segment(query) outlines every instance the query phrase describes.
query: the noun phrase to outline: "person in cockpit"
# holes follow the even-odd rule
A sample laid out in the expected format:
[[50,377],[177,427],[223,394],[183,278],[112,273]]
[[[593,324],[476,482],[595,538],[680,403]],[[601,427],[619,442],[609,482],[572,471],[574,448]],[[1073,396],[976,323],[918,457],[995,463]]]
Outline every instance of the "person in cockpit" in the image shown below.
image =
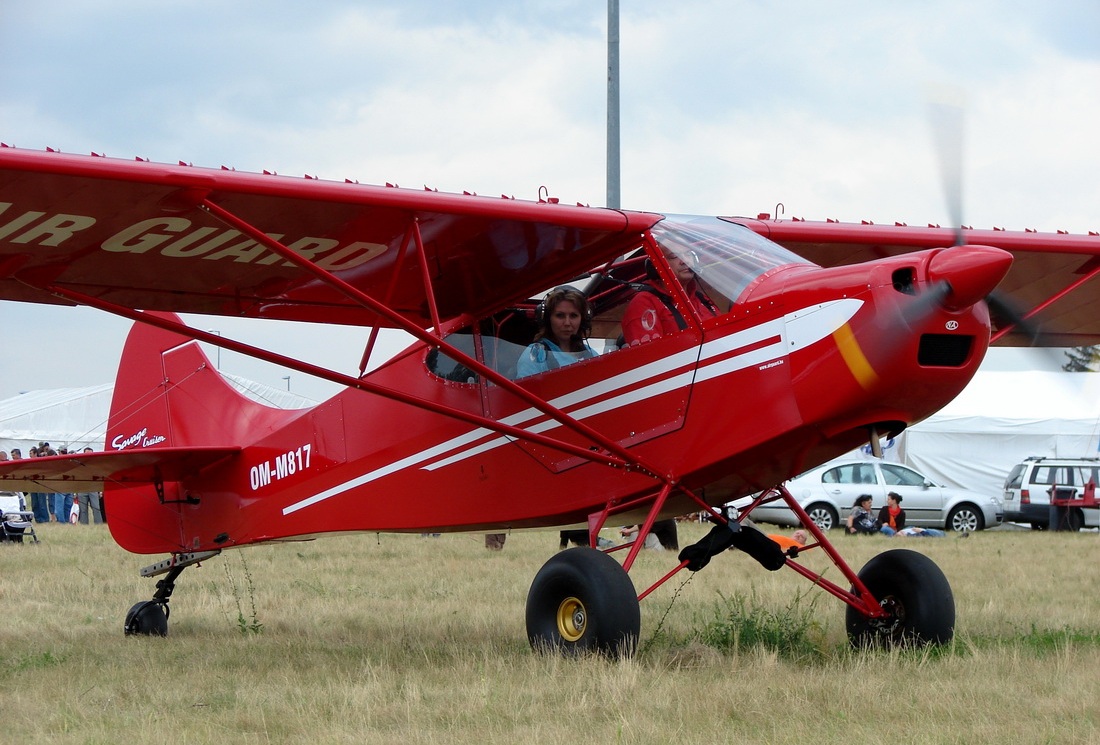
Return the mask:
[[[638,291],[628,304],[622,319],[623,340],[627,346],[657,339],[687,328],[687,324],[682,314],[677,308],[671,294],[650,260],[646,260],[646,281],[638,287]],[[703,319],[715,317],[719,312],[717,307],[699,286],[694,272],[689,264],[673,252],[662,248],[665,257],[688,297],[695,312]]]
[[533,342],[521,353],[516,366],[516,377],[520,378],[565,366],[598,355],[588,344],[587,337],[591,327],[592,310],[584,293],[570,286],[562,286],[550,291],[536,309],[536,318],[541,326]]

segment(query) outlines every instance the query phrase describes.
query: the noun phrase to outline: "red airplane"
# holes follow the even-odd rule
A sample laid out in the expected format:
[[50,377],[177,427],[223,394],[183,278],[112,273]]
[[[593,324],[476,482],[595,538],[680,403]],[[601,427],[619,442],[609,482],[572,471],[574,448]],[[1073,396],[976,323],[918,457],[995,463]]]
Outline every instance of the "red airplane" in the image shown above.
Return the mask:
[[[730,546],[747,552],[768,569],[791,568],[844,602],[852,643],[944,643],[953,636],[954,604],[949,583],[934,563],[918,552],[890,549],[855,573],[782,486],[784,480],[866,442],[873,444],[936,412],[968,384],[992,340],[1020,344],[1028,327],[1041,326],[1047,343],[1063,346],[1100,342],[1100,314],[1094,313],[1100,237],[735,218],[689,217],[443,193],[17,149],[0,146],[0,300],[92,306],[136,321],[121,357],[104,452],[0,463],[0,486],[31,491],[103,491],[113,538],[129,552],[169,555],[142,572],[160,579],[153,599],[135,604],[125,618],[127,633],[166,634],[169,598],[183,569],[229,548],[345,532],[482,532],[587,524],[590,546],[559,552],[536,573],[527,602],[527,632],[535,649],[631,654],[640,631],[639,601],[683,568],[697,571]],[[359,373],[341,373],[183,325],[175,312],[357,325],[370,328]],[[202,341],[336,382],[347,389],[309,410],[278,410],[244,399],[226,384],[198,347]],[[516,366],[537,332],[547,290],[566,285],[582,290],[591,308],[582,329],[596,354],[522,378]],[[663,580],[639,592],[627,574],[655,521],[704,509],[716,524],[701,541],[686,547]],[[677,329],[640,343],[620,344],[626,306],[648,284],[665,286]],[[756,504],[784,499],[813,537],[802,548],[781,549],[745,520]],[[402,329],[416,339],[408,348],[367,374],[378,328]],[[622,561],[596,547],[599,530],[610,521],[641,524]],[[1003,291],[1032,311],[1029,324],[991,314],[984,300],[1006,276]],[[809,549],[826,553],[850,586],[838,585],[798,560]],[[758,493],[739,515],[716,506]],[[712,301],[704,313],[684,276]]]

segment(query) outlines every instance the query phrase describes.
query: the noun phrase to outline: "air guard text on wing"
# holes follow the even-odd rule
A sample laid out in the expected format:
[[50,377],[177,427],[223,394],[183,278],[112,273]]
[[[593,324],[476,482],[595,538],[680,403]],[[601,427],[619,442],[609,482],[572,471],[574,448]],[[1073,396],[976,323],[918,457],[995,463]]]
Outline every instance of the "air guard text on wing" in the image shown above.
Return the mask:
[[[138,222],[103,241],[101,248],[109,252],[143,254],[157,248],[160,255],[181,258],[202,258],[206,260],[230,259],[237,263],[294,266],[252,239],[242,239],[240,231],[210,227],[195,227],[190,219],[178,217],[157,217]],[[50,215],[37,211],[25,211],[4,223],[0,223],[0,239],[16,244],[34,244],[56,247],[97,223],[94,217],[60,213]],[[306,236],[288,244],[288,248],[313,261],[321,268],[331,271],[345,270],[361,265],[385,252],[386,245],[355,240],[344,245],[337,239]],[[12,203],[0,203],[0,216],[12,207]],[[271,238],[282,241],[284,234],[268,233]]]

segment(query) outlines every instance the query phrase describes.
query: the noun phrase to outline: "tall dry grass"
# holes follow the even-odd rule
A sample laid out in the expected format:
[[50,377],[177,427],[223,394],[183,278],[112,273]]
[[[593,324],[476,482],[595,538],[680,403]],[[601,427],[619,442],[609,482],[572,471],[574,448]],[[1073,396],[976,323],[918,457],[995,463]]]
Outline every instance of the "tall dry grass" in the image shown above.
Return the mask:
[[[955,644],[936,651],[851,652],[844,639],[844,606],[790,572],[766,573],[743,554],[723,554],[697,575],[680,574],[642,603],[642,650],[633,661],[565,660],[531,653],[523,622],[526,591],[537,569],[557,548],[556,532],[515,533],[500,553],[486,551],[481,536],[351,536],[230,552],[184,572],[175,590],[168,638],[125,638],[121,622],[130,604],[152,596],[154,580],[139,578],[137,569],[159,557],[131,556],[115,546],[102,526],[47,525],[38,546],[0,545],[0,696],[6,742],[317,743],[612,742],[642,743],[783,742],[1049,743],[1100,742],[1100,584],[1096,572],[1100,535],[997,531],[904,543],[931,556],[947,574],[955,591],[958,620]],[[813,653],[794,657],[781,648],[750,643],[720,648],[703,643],[704,629],[732,622],[730,608],[808,617]],[[835,540],[855,568],[900,540],[839,537]],[[644,551],[631,575],[639,589],[664,574],[670,555]],[[681,526],[682,542],[702,535],[703,527]]]

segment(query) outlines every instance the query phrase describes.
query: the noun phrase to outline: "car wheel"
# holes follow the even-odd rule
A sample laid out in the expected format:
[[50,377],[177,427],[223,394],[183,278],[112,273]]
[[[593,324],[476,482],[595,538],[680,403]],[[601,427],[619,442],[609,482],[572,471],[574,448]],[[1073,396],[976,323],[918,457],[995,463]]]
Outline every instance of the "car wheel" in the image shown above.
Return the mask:
[[823,531],[831,530],[839,525],[839,518],[835,509],[830,505],[823,503],[816,503],[809,506],[806,510],[807,514],[817,527]]
[[870,619],[851,605],[846,610],[846,625],[849,639],[853,646],[861,647],[945,644],[952,640],[955,621],[955,604],[949,583],[937,565],[924,554],[906,549],[898,549],[885,552],[872,558],[857,575],[887,613],[886,617]]
[[559,553],[544,564],[531,585],[526,606],[526,622],[529,641],[536,651],[553,651],[568,655],[597,652],[616,658],[632,656],[640,633],[640,608],[635,588],[627,573],[617,561],[601,551],[590,548],[574,548]]
[[956,506],[949,514],[946,524],[948,530],[956,532],[971,532],[984,529],[984,518],[982,512],[975,506],[967,503]]

